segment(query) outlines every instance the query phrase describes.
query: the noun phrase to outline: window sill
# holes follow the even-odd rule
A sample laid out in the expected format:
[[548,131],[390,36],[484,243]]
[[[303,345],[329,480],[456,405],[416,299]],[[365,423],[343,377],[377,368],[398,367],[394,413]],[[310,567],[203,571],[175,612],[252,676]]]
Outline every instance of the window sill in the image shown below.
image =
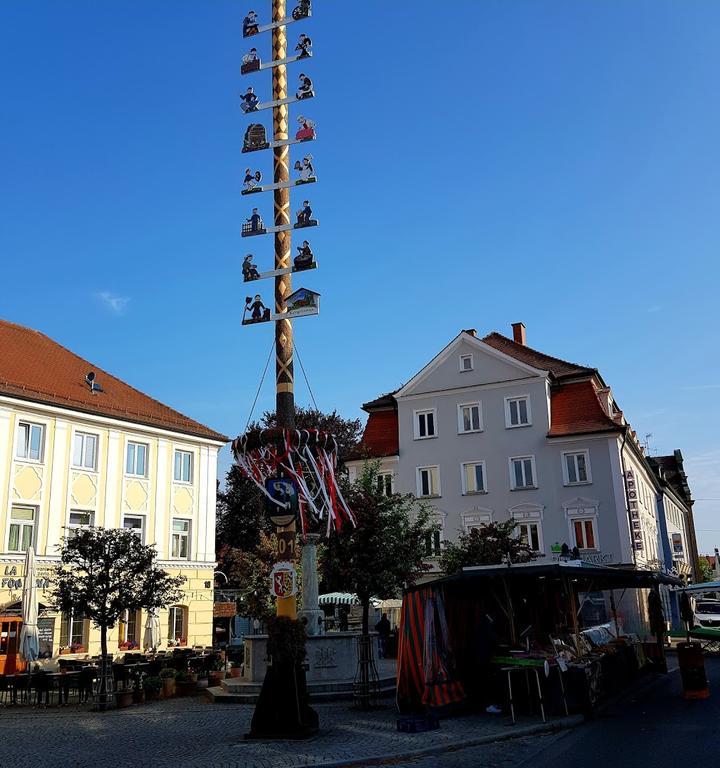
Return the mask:
[[515,487],[510,489],[511,492],[522,491],[533,490],[537,490],[539,486],[535,485],[532,485],[534,486]]
[[510,425],[506,424],[506,429],[516,429],[530,427],[532,426],[532,423],[526,423],[528,424],[524,424]]
[[441,498],[441,494],[433,494],[431,495],[420,495],[416,497],[419,499],[434,499]]
[[88,473],[97,474],[99,469],[95,468],[81,467],[79,466],[71,465],[71,470],[78,472],[84,472]]
[[458,431],[458,435],[471,434],[477,434],[481,433],[485,430],[481,428],[482,429],[464,430],[460,430]]
[[430,435],[426,436],[415,436],[414,439],[416,441],[429,440],[433,439],[437,439],[438,435]]
[[173,483],[174,485],[178,485],[187,487],[191,487],[195,484],[194,483],[193,481],[187,481],[175,480],[174,478]]
[[592,484],[592,480],[589,480],[585,481],[570,483],[572,482],[566,482],[564,483],[564,487],[570,487],[583,486],[590,485]]
[[488,491],[486,490],[482,490],[478,491],[466,491],[461,494],[464,496],[476,496],[487,495]]
[[125,478],[137,480],[146,480],[148,479],[148,475],[144,475],[125,473],[124,476]]
[[19,457],[16,456],[14,461],[36,465],[44,465],[44,459],[35,459]]

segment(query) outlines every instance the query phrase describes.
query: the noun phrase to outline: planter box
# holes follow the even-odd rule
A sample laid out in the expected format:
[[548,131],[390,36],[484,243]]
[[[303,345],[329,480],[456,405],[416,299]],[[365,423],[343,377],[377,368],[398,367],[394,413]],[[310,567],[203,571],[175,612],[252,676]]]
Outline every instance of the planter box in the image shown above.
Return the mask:
[[175,678],[163,678],[163,688],[162,690],[163,698],[172,698],[175,694]]
[[130,691],[121,691],[116,693],[116,704],[118,708],[123,708],[131,706],[133,702],[133,693]]
[[225,673],[221,671],[213,671],[209,673],[209,685],[215,687],[219,686],[224,678],[225,677]]
[[194,696],[197,692],[197,684],[195,681],[191,681],[185,682],[175,681],[175,692],[178,697],[183,697]]

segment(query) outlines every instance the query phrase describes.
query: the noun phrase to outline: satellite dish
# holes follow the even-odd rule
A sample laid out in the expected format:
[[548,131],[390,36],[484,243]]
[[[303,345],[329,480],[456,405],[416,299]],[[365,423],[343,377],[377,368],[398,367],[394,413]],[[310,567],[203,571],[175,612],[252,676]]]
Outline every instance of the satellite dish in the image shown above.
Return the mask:
[[86,375],[85,379],[90,388],[91,392],[104,392],[101,386],[96,380],[96,375],[94,371],[89,371]]
[[96,377],[95,371],[91,371],[86,375],[85,379],[87,383],[88,383],[91,387]]

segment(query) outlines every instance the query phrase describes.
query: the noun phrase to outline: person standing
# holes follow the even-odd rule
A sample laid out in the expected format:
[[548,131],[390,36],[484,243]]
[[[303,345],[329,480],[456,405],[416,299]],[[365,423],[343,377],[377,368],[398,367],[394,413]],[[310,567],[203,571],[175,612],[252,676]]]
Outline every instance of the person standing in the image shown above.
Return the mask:
[[391,626],[386,613],[383,613],[380,621],[376,624],[375,629],[378,633],[378,657],[383,660],[386,657],[387,641],[389,637]]

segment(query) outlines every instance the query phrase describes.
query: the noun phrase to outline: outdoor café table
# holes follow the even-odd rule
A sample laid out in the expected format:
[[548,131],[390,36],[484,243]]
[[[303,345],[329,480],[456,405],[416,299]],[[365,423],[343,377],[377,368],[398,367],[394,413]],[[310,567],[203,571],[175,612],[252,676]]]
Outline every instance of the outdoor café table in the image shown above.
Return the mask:
[[566,715],[569,714],[565,693],[562,672],[559,665],[553,660],[541,658],[533,658],[525,656],[495,656],[491,658],[491,663],[501,666],[501,671],[507,673],[509,700],[512,722],[516,724],[512,684],[512,677],[513,673],[521,672],[525,674],[529,695],[530,689],[528,678],[529,673],[535,674],[540,709],[543,723],[547,722],[540,678],[540,670],[545,671],[545,665],[557,667],[562,699]]

